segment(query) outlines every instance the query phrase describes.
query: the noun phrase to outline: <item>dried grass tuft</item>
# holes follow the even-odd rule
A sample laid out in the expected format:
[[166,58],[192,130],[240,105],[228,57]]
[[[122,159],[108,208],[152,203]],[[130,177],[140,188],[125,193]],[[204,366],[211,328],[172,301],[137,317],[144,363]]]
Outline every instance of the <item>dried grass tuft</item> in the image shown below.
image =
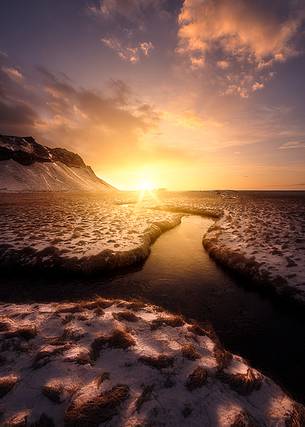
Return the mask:
[[110,307],[112,305],[118,301],[116,300],[106,299],[101,297],[97,297],[97,298],[91,301],[82,301],[75,303],[69,303],[63,304],[57,309],[56,313],[60,314],[63,313],[68,313],[70,314],[75,313],[79,313],[86,309],[91,310],[93,310],[99,308],[101,309]]
[[225,383],[229,385],[231,389],[242,395],[248,395],[255,390],[259,390],[262,384],[263,380],[263,376],[249,367],[246,374],[232,374],[224,372],[218,372],[217,376]]
[[70,313],[68,314],[76,313],[80,312],[82,310],[81,305],[80,303],[71,303],[67,304],[61,304],[59,308],[55,312],[59,314],[64,313]]
[[230,426],[231,427],[259,427],[259,425],[251,415],[244,411],[243,411],[236,415],[236,416],[233,422]]
[[118,301],[116,300],[107,299],[102,297],[97,297],[97,298],[91,301],[89,301],[81,302],[80,304],[82,308],[83,309],[87,309],[91,310],[96,309],[103,309],[107,308],[111,306]]
[[83,427],[88,426],[93,427],[97,427],[102,423],[110,420],[113,416],[117,415],[120,406],[129,396],[129,387],[126,385],[118,385],[102,394],[87,401],[79,403],[75,399],[67,409],[65,413],[64,422],[66,427],[76,427],[74,426]]
[[102,335],[98,337],[92,342],[91,347],[91,356],[92,360],[96,360],[99,356],[101,350],[105,347],[125,349],[129,348],[130,346],[134,346],[136,343],[133,337],[128,333],[125,330],[116,328],[111,335]]
[[100,387],[103,382],[107,380],[110,380],[110,373],[108,372],[104,372],[96,378],[96,381],[97,387]]
[[187,327],[187,330],[192,333],[199,336],[203,336],[208,335],[207,331],[206,331],[196,323],[195,323]]
[[129,309],[130,310],[136,311],[140,311],[144,309],[146,306],[146,304],[141,301],[123,301],[125,302],[121,302],[117,305],[120,307],[125,307]]
[[69,326],[65,328],[62,336],[62,340],[70,340],[77,341],[81,339],[85,334],[85,333],[83,329],[71,326]]
[[97,307],[94,311],[96,315],[101,317],[101,315],[102,317],[105,313],[103,309],[104,308],[98,307]]
[[0,377],[0,398],[4,397],[9,391],[13,389],[17,382],[19,382],[20,378],[19,376],[14,374],[9,374],[11,375],[8,375]]
[[26,324],[21,325],[15,324],[14,328],[4,333],[3,337],[6,338],[20,338],[28,341],[29,340],[34,338],[37,334],[37,330],[35,326],[34,325]]
[[70,344],[66,344],[58,346],[48,345],[40,349],[37,353],[34,360],[33,365],[32,364],[33,369],[38,369],[50,362],[51,357],[61,354],[66,350],[70,348]]
[[63,383],[56,379],[53,379],[48,382],[42,387],[42,391],[43,395],[47,397],[50,400],[55,403],[60,403],[63,401],[62,396],[63,390],[64,392],[64,388]]
[[121,321],[136,322],[139,320],[139,317],[135,315],[132,311],[126,310],[125,311],[117,312],[118,313],[113,313],[113,317],[117,320]]
[[221,347],[220,345],[216,344],[213,351],[215,357],[218,365],[217,369],[219,370],[217,371],[221,371],[224,369],[228,367],[232,360],[232,354]]
[[200,388],[206,383],[208,376],[207,370],[203,367],[199,366],[195,368],[195,369],[189,376],[185,385],[186,387],[189,391],[193,391],[195,389]]
[[150,400],[151,400],[151,396],[153,392],[154,386],[155,385],[145,385],[147,386],[143,386],[143,389],[141,394],[136,401],[135,405],[136,407],[136,411],[139,413],[144,403]]
[[67,314],[62,320],[62,324],[66,324],[70,322],[75,318],[73,314],[69,313],[71,314]]
[[300,404],[295,402],[292,407],[291,411],[286,415],[285,420],[285,427],[304,427],[305,425],[305,410],[304,406]]
[[22,410],[9,418],[6,422],[3,423],[4,427],[28,427],[28,419],[30,414],[29,410]]
[[183,357],[189,360],[191,360],[193,361],[201,358],[201,355],[196,351],[195,347],[191,344],[185,344],[181,346],[182,355]]
[[143,363],[153,368],[158,369],[162,369],[171,367],[174,363],[174,357],[163,355],[159,355],[158,357],[148,356],[143,356],[138,359],[141,363]]
[[15,324],[15,322],[13,320],[6,316],[0,316],[0,332],[7,331],[8,331],[14,328]]
[[183,317],[179,315],[169,315],[165,316],[161,316],[155,319],[151,322],[151,330],[155,330],[163,326],[178,327],[183,326],[184,322]]

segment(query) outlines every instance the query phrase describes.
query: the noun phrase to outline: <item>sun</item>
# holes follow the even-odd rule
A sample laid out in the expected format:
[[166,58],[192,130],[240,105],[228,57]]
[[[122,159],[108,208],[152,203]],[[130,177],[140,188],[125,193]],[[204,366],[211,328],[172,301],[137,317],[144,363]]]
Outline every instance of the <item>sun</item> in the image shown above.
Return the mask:
[[157,188],[153,182],[146,179],[143,179],[139,181],[138,188],[138,201],[136,205],[137,206],[141,204],[144,200],[154,199],[159,204],[159,200],[156,191],[153,191]]
[[153,191],[155,189],[155,185],[150,181],[146,180],[141,180],[139,183],[139,187],[138,185],[139,190],[144,191]]

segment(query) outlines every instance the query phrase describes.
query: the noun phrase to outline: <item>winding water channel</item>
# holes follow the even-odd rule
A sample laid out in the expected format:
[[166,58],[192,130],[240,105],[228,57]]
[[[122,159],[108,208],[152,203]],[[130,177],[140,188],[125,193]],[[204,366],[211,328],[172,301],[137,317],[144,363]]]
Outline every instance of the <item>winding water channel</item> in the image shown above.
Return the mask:
[[141,270],[118,278],[108,283],[101,293],[105,295],[143,297],[151,302],[181,313],[188,317],[201,321],[209,319],[212,323],[217,334],[226,348],[248,359],[252,365],[271,377],[295,397],[299,401],[305,402],[305,318],[291,309],[286,308],[271,299],[245,287],[219,267],[209,256],[202,245],[202,237],[213,221],[210,219],[197,216],[187,216],[182,219],[182,224],[164,234],[154,243],[150,256]]
[[149,258],[141,269],[114,277],[100,280],[78,280],[68,281],[64,279],[49,282],[43,277],[37,280],[25,279],[27,283],[13,282],[0,289],[0,298],[4,301],[47,301],[67,299],[84,298],[97,294],[110,297],[131,298],[141,298],[147,301],[182,314],[198,321],[210,321],[223,344],[227,349],[248,359],[252,365],[271,377],[297,400],[305,403],[305,309],[303,314],[260,294],[254,289],[245,287],[216,264],[202,246],[202,237],[213,222],[211,219],[191,215],[183,217],[181,224],[160,236],[153,245]]

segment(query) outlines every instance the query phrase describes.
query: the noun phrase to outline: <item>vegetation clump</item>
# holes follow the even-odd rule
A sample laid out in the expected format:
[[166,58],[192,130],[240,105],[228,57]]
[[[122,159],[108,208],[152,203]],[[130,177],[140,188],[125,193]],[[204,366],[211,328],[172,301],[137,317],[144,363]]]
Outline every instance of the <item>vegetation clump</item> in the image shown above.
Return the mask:
[[39,350],[36,355],[34,361],[33,365],[33,369],[38,369],[50,362],[51,357],[61,354],[66,350],[70,348],[70,344],[64,344],[66,345],[61,345],[57,346],[53,345],[48,345]]
[[182,356],[187,359],[193,361],[201,358],[201,355],[196,351],[195,347],[191,344],[184,344],[181,349],[182,353]]
[[158,369],[162,369],[167,368],[173,366],[174,362],[174,358],[170,356],[162,355],[160,355],[156,357],[150,356],[143,356],[139,358],[139,361],[153,368]]
[[189,391],[193,391],[195,389],[200,388],[206,383],[208,376],[207,370],[203,367],[199,366],[195,368],[195,369],[189,376],[185,385],[186,387]]
[[238,413],[235,418],[233,422],[230,426],[231,427],[259,427],[259,425],[252,416],[245,411],[241,411],[243,412]]
[[139,320],[139,317],[137,316],[132,312],[128,310],[124,310],[126,311],[116,312],[118,313],[113,313],[113,317],[117,320],[121,321],[136,322]]
[[8,375],[0,377],[0,398],[4,397],[9,391],[13,389],[13,388],[19,380],[20,379],[18,375],[13,374],[9,374],[11,375]]
[[231,362],[233,357],[231,353],[227,351],[223,348],[220,345],[216,344],[213,351],[214,352],[214,356],[216,359],[218,365],[217,369],[219,370],[217,371],[222,371],[224,369],[228,367]]
[[193,324],[188,326],[188,331],[194,334],[199,336],[203,336],[208,335],[207,332],[196,323]]
[[137,413],[138,411],[139,413],[144,403],[150,400],[153,392],[154,386],[155,385],[145,385],[147,386],[143,386],[143,389],[141,394],[136,401],[136,405],[135,403]]
[[230,386],[230,388],[242,395],[248,395],[255,390],[259,390],[261,386],[263,381],[263,377],[259,373],[255,373],[253,369],[248,368],[246,374],[236,373],[238,374],[233,374],[227,373],[223,371],[218,373],[218,378],[222,380],[222,381]]
[[92,398],[86,401],[80,402],[76,399],[70,404],[65,413],[64,422],[66,427],[76,427],[74,426],[83,427],[88,426],[93,427],[97,427],[102,423],[108,421],[118,414],[120,405],[129,397],[129,387],[126,385],[116,385],[111,389],[100,395]]
[[101,350],[105,347],[125,349],[129,348],[130,346],[134,346],[136,343],[133,337],[128,333],[125,330],[116,328],[111,335],[101,335],[94,340],[91,345],[91,356],[93,360],[96,360],[99,356]]
[[285,427],[301,427],[305,425],[305,407],[300,404],[295,402],[292,406],[291,410],[287,415],[285,419]]
[[135,300],[136,301],[123,301],[119,303],[118,302],[118,307],[125,307],[129,309],[129,310],[138,311],[145,309],[146,305],[144,302]]
[[168,315],[166,316],[161,316],[155,319],[151,322],[151,330],[155,330],[158,329],[163,326],[178,327],[183,326],[184,322],[183,317],[179,315]]
[[61,403],[62,401],[62,395],[64,388],[62,383],[58,380],[50,380],[49,382],[45,384],[42,388],[42,393],[49,399],[53,402],[56,403]]

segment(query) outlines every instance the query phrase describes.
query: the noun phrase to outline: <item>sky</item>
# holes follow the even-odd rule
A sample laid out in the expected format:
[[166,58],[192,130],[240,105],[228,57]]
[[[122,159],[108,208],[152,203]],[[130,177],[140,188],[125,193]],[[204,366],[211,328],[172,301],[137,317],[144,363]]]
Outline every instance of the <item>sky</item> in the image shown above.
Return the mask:
[[51,147],[64,147],[80,154],[100,177],[122,190],[138,189],[144,182],[171,190],[246,189],[305,189],[305,0],[26,0],[0,0],[0,133],[21,136],[33,135],[38,142]]

